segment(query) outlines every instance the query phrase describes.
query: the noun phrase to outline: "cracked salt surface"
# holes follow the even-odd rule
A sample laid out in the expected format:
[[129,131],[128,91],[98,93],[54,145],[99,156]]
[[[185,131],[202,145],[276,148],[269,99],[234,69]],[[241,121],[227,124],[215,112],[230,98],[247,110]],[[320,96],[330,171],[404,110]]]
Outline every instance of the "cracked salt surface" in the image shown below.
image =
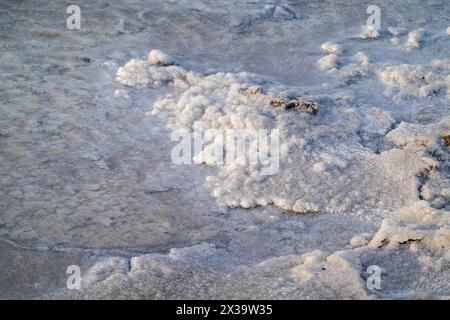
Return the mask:
[[[279,2],[275,5],[189,1],[173,3],[136,1],[132,5],[80,2],[88,24],[78,33],[63,28],[65,7],[50,3],[38,12],[31,1],[1,3],[0,18],[4,24],[0,62],[2,66],[0,137],[1,210],[0,217],[0,297],[61,298],[353,298],[448,298],[450,294],[450,219],[449,143],[450,129],[449,38],[446,33],[450,8],[443,2],[430,5],[417,2],[413,11],[392,1],[383,5],[385,27],[377,36],[366,30],[358,37],[366,18],[364,6],[351,0],[342,5]],[[241,128],[279,129],[280,133],[280,171],[274,176],[260,176],[262,166],[216,166],[208,151],[214,148],[214,141],[204,150],[205,165],[172,165],[170,133],[180,127],[190,128],[200,119],[206,127],[222,130]],[[82,290],[65,290],[66,268],[74,263],[82,267]],[[381,290],[366,289],[367,268],[374,264],[383,268]],[[289,101],[313,101],[319,112],[276,107],[271,101]],[[26,21],[13,20],[20,13]]]

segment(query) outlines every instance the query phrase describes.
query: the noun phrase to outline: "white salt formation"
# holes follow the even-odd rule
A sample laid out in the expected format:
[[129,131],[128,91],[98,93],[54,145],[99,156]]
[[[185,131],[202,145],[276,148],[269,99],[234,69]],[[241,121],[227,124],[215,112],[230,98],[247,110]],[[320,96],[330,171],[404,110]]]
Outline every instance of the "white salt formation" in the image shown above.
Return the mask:
[[145,61],[132,59],[126,64],[118,69],[116,76],[117,81],[127,86],[140,88],[148,85],[159,86],[170,83],[173,83],[177,81],[182,81],[183,77],[189,77],[193,75],[193,73],[188,73],[182,68],[175,66],[169,66],[163,69],[162,67],[150,65]]
[[159,50],[151,50],[148,56],[148,63],[152,65],[163,65],[165,66],[170,65],[174,63],[173,59],[168,55]]
[[363,52],[358,52],[351,58],[354,62],[342,67],[343,68],[339,69],[338,76],[345,79],[353,79],[368,76],[371,71],[370,58]]
[[365,39],[374,39],[379,37],[380,35],[378,30],[371,26],[365,25],[361,27],[361,31],[359,35],[360,38]]
[[341,45],[332,43],[331,42],[327,42],[321,45],[321,51],[322,51],[327,54],[334,54],[339,55],[343,53],[343,49]]
[[[327,55],[321,58],[317,61],[317,65],[320,70],[326,71],[330,74],[346,80],[355,79],[361,78],[369,75],[371,71],[370,58],[363,52],[357,52],[351,59],[353,62],[343,66],[338,66],[338,58],[337,54],[333,53]],[[332,51],[329,44],[325,42],[325,48],[330,49],[321,51]],[[339,53],[342,54],[342,49]]]
[[409,49],[414,49],[419,48],[425,34],[425,30],[424,28],[420,28],[416,30],[409,33],[408,36],[406,44],[406,47]]
[[331,71],[335,71],[338,63],[338,57],[336,54],[332,53],[325,56],[318,60],[318,66],[321,70],[325,71],[327,70]]
[[[210,177],[206,183],[217,201],[230,207],[252,207],[273,205],[282,209],[297,212],[344,212],[352,208],[353,213],[361,216],[368,210],[379,212],[393,208],[400,208],[402,204],[415,202],[416,176],[425,172],[429,167],[429,159],[421,154],[415,154],[408,150],[391,150],[378,155],[360,145],[355,138],[360,127],[365,124],[364,115],[352,107],[340,111],[318,112],[317,118],[329,119],[326,126],[316,126],[309,115],[275,108],[269,104],[278,94],[268,87],[267,94],[257,90],[248,91],[250,86],[263,80],[245,73],[234,74],[218,73],[207,76],[187,71],[181,67],[157,67],[159,78],[167,79],[166,83],[177,88],[176,94],[171,94],[154,102],[151,114],[165,119],[170,129],[185,128],[192,130],[195,122],[201,121],[205,129],[213,128],[223,132],[232,129],[278,129],[280,133],[280,170],[275,176],[261,176],[262,167],[257,165],[245,167],[235,165],[221,166],[219,175]],[[367,75],[370,59],[360,51],[353,59],[357,62],[342,71],[348,76]],[[217,148],[214,141],[207,142],[200,156],[206,164],[214,164],[216,159],[211,152]],[[138,62],[149,70],[147,83],[154,82],[153,67],[145,66],[145,62]],[[395,81],[395,77],[382,74],[383,81]],[[250,142],[250,152],[257,152],[257,145]],[[392,171],[392,163],[403,164]],[[373,132],[383,132],[383,129],[374,127]],[[127,65],[118,71],[118,75],[127,69]],[[380,122],[383,127],[391,125]],[[368,167],[373,174],[368,175]],[[339,135],[329,134],[336,131]],[[358,186],[365,185],[363,190]]]
[[[420,198],[426,199],[435,206],[442,206],[450,201],[450,191],[441,187],[450,185],[448,177],[440,169],[446,149],[442,145],[441,136],[450,135],[449,118],[434,126],[410,127],[403,123],[393,130],[394,119],[388,111],[372,108],[364,114],[353,108],[342,105],[336,110],[323,110],[314,116],[272,107],[275,101],[285,101],[276,97],[281,94],[269,86],[262,90],[258,84],[265,80],[246,73],[231,74],[219,73],[206,76],[180,68],[175,76],[168,67],[160,70],[169,74],[167,84],[176,88],[176,92],[154,102],[151,115],[165,118],[170,129],[184,127],[192,130],[195,122],[201,121],[206,128],[213,128],[223,132],[230,129],[279,129],[281,136],[280,171],[274,176],[261,176],[261,166],[219,166],[219,174],[208,178],[207,185],[218,202],[229,207],[245,208],[274,206],[284,210],[300,213],[345,213],[363,220],[368,211],[373,212],[369,219],[381,222],[380,230],[373,236],[367,234],[354,236],[350,242],[350,250],[330,254],[314,251],[295,258],[294,266],[289,267],[289,273],[300,287],[322,281],[330,281],[340,288],[342,279],[335,278],[332,274],[347,272],[359,297],[367,297],[363,290],[364,284],[356,280],[362,271],[356,261],[370,257],[377,259],[379,248],[386,246],[386,255],[394,254],[405,244],[410,245],[411,254],[420,260],[425,271],[432,266],[443,273],[450,261],[444,253],[449,244],[449,222],[441,212],[428,206],[425,201],[417,202]],[[391,96],[427,97],[447,90],[449,65],[447,60],[435,60],[429,65],[394,65],[382,68],[372,66],[369,58],[364,52],[358,52],[351,58],[352,62],[338,69],[337,58],[343,52],[341,47],[326,42],[320,49],[328,54],[318,61],[319,68],[345,79],[368,77],[375,71]],[[365,138],[384,136],[398,147],[377,154],[354,139],[362,128]],[[209,141],[202,152],[203,163],[214,165],[215,161],[210,152],[216,148],[215,141]],[[420,220],[436,225],[435,229],[417,227]],[[395,219],[385,218],[393,208],[400,209]],[[285,261],[263,262],[281,269]],[[417,176],[427,177],[417,193]],[[321,270],[331,270],[316,278],[319,265]],[[419,41],[421,30],[409,37]],[[438,160],[420,150],[440,155]],[[313,120],[326,121],[326,126],[318,125]],[[328,95],[339,106],[338,96]],[[220,254],[214,249],[209,254]],[[258,277],[258,266],[253,276]],[[321,99],[310,96],[312,100]]]
[[117,81],[127,86],[133,86],[140,87],[145,86],[151,81],[148,77],[147,64],[143,61],[131,59],[125,66],[118,69],[116,77]]
[[450,74],[450,60],[434,60],[431,64],[425,65],[410,65],[406,64],[389,66],[379,72],[379,78],[382,83],[386,85],[386,89],[385,93],[390,96],[407,97],[426,97],[432,95],[438,95],[442,93],[446,93],[449,87],[448,77]]

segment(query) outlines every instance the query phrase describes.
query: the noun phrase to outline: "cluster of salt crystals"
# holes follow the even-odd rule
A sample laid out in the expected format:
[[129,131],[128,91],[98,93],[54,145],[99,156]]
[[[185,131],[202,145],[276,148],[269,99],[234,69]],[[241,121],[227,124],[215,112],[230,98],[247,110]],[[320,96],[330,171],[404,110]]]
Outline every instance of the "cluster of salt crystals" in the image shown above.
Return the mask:
[[327,43],[322,44],[320,50],[327,54],[334,54],[339,55],[343,53],[343,48],[341,45],[329,42],[325,42]]
[[[425,32],[425,28],[420,28],[412,31],[408,34],[406,44],[406,48],[409,50],[420,48],[420,44],[424,38]],[[378,30],[370,26],[364,25],[361,30],[360,38],[365,39],[370,39],[379,38],[380,34]],[[399,37],[405,33],[405,28],[399,27],[389,27],[388,30],[393,36],[390,41],[395,45],[401,44]]]
[[122,84],[133,87],[143,87],[149,84],[150,80],[148,76],[148,64],[144,61],[132,59],[124,66],[119,68],[116,75],[116,80]]
[[[388,161],[402,162],[404,157],[414,158],[415,166],[402,166],[406,181],[410,179],[411,187],[404,190],[414,189],[414,176],[427,168],[427,161],[423,161],[407,152],[402,155],[402,151],[386,153],[378,160],[368,155],[359,159],[361,174],[348,176],[344,173],[348,163],[353,161],[353,153],[361,154],[360,148],[352,140],[358,127],[363,123],[371,122],[371,128],[366,125],[362,126],[374,134],[383,134],[393,122],[380,114],[380,121],[377,126],[378,116],[374,118],[368,114],[367,121],[362,119],[354,109],[347,115],[354,114],[345,120],[347,132],[342,131],[342,115],[339,121],[328,123],[326,128],[318,129],[310,124],[307,117],[301,115],[294,121],[280,109],[269,106],[268,101],[274,94],[265,94],[258,90],[245,90],[252,85],[248,74],[231,74],[219,73],[208,76],[196,74],[188,77],[189,72],[180,67],[178,74],[174,76],[170,67],[162,67],[158,69],[165,79],[171,78],[172,83],[184,83],[178,87],[184,89],[179,94],[166,97],[155,102],[151,113],[166,118],[169,127],[173,129],[181,127],[192,128],[195,121],[201,121],[206,129],[213,128],[224,132],[228,129],[267,129],[276,128],[281,130],[281,172],[275,177],[260,177],[260,167],[254,165],[247,168],[232,165],[224,167],[218,177],[209,177],[208,182],[214,196],[223,201],[225,205],[248,207],[272,204],[281,208],[298,212],[307,212],[323,210],[332,212],[344,210],[355,201],[362,209],[365,201],[361,201],[361,192],[349,193],[345,199],[340,199],[341,189],[329,185],[330,177],[334,176],[339,180],[351,179],[357,184],[364,183],[364,167],[370,163]],[[314,149],[303,151],[308,145],[308,141],[314,141],[316,135],[322,135],[322,130],[331,131],[341,129],[339,134],[349,138],[336,141],[321,141],[320,149],[327,150],[314,156]],[[214,164],[215,159],[210,156],[209,151],[215,149],[215,141],[211,141],[205,147],[202,155],[207,163]],[[356,55],[360,65],[368,64],[368,58],[361,53]],[[404,195],[400,195],[398,200],[390,194],[385,195],[393,201],[402,201]],[[303,169],[299,171],[292,167],[293,162],[301,164]],[[377,191],[368,189],[367,194],[383,192],[381,185]],[[297,127],[302,128],[301,135],[293,133]],[[340,145],[339,151],[334,148],[336,144]],[[299,185],[303,191],[298,193]],[[311,172],[305,171],[310,166]],[[392,166],[388,170],[395,170]],[[312,181],[318,182],[316,186]],[[278,185],[274,190],[273,185]]]
[[147,61],[143,60],[132,59],[123,66],[118,68],[116,75],[116,80],[122,84],[131,87],[136,87],[141,88],[149,85],[156,86],[160,86],[165,84],[169,84],[174,86],[187,87],[191,81],[195,81],[197,75],[193,72],[188,72],[183,68],[173,65],[174,63],[173,59],[168,55],[158,50],[153,50],[149,53]]
[[151,50],[148,56],[148,63],[152,65],[161,65],[165,66],[174,64],[174,61],[172,57],[165,53],[159,50]]
[[328,54],[321,58],[317,62],[318,68],[323,71],[326,71],[331,74],[339,77],[344,79],[348,79],[367,76],[371,72],[370,59],[365,53],[361,52],[357,52],[352,58],[354,62],[340,68],[338,67],[339,63],[339,57],[344,51],[342,45],[336,44],[329,42],[325,42],[327,43],[322,44],[320,49],[323,52]]
[[371,26],[365,25],[361,27],[361,31],[359,35],[360,38],[365,39],[374,39],[379,37],[380,35],[379,31],[375,28]]
[[341,45],[329,42],[325,42],[327,43],[322,44],[320,48],[322,52],[326,53],[327,55],[319,59],[317,63],[319,68],[320,69],[324,71],[333,72],[337,72],[338,62],[338,56],[342,54],[343,52],[343,48]]
[[320,69],[324,71],[328,71],[333,72],[337,70],[338,60],[338,56],[334,52],[323,57],[318,60],[318,65]]
[[370,58],[363,52],[357,52],[353,57],[354,63],[351,63],[345,66],[340,69],[338,74],[340,78],[347,79],[355,78],[360,77],[364,77],[369,75],[371,71]]
[[[408,50],[416,49],[420,48],[421,42],[422,42],[426,32],[424,28],[420,28],[415,30],[408,33],[406,41],[405,46]],[[406,29],[402,27],[389,27],[388,30],[391,34],[393,36],[390,40],[392,44],[397,45],[401,44],[400,43],[400,38],[398,38],[406,33]]]
[[425,65],[413,65],[403,64],[390,66],[378,72],[379,80],[387,87],[385,94],[392,97],[398,96],[400,98],[407,96],[408,97],[425,97],[442,92],[450,92],[450,60],[434,60],[431,64]]
[[[245,73],[218,73],[206,76],[189,72],[180,67],[168,66],[157,66],[161,78],[170,80],[163,82],[181,89],[155,102],[151,114],[166,119],[169,128],[174,130],[181,127],[192,129],[195,122],[201,121],[205,129],[214,128],[224,133],[230,129],[278,129],[280,133],[280,171],[272,176],[265,176],[261,174],[263,168],[261,164],[248,166],[232,165],[220,166],[219,175],[207,178],[207,185],[216,199],[224,205],[244,208],[273,205],[283,209],[298,212],[342,212],[350,210],[360,216],[366,210],[373,210],[380,214],[389,208],[398,206],[406,201],[413,201],[415,194],[415,176],[427,168],[427,164],[417,155],[401,150],[396,150],[377,156],[359,144],[357,132],[369,120],[364,114],[353,108],[329,110],[333,115],[327,118],[327,124],[319,127],[311,122],[311,115],[296,111],[288,112],[270,105],[270,100],[276,97],[275,92],[250,89],[263,80]],[[210,154],[215,148],[217,141],[213,140],[207,142],[202,154],[204,161],[213,165],[215,160]],[[359,52],[355,58],[358,68],[367,66],[368,58]],[[372,122],[372,132],[386,131]],[[391,192],[392,187],[403,189],[402,193]],[[153,71],[148,73],[149,83],[154,80]],[[386,127],[385,121],[380,119],[379,126]],[[257,153],[257,146],[249,150]],[[385,164],[403,163],[399,166]],[[323,117],[320,112],[315,117]],[[377,170],[383,174],[373,174]],[[175,74],[172,68],[178,68]]]

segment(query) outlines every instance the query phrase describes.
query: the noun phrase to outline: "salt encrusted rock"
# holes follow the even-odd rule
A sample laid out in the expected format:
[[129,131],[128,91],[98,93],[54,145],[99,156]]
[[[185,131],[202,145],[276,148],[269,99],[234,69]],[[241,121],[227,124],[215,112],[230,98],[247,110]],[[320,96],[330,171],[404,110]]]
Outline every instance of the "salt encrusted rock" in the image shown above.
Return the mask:
[[141,87],[145,86],[149,84],[150,80],[148,76],[147,62],[138,60],[132,59],[122,67],[119,68],[116,74],[116,80],[124,85],[134,87],[132,86]]
[[446,146],[449,147],[450,147],[450,134],[445,134],[447,135],[443,135],[442,138],[443,139]]
[[307,101],[296,99],[287,100],[287,101],[282,98],[275,98],[270,101],[270,105],[282,107],[286,109],[290,109],[294,108],[298,110],[305,111],[312,114],[316,114],[318,112],[319,108],[315,103],[308,101]]

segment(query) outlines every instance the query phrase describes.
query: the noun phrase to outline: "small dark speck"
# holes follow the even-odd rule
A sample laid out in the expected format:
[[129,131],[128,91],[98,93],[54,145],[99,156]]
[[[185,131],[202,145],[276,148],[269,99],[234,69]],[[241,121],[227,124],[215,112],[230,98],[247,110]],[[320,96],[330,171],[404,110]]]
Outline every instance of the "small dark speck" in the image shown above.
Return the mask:
[[83,57],[82,60],[82,61],[86,63],[90,63],[91,61],[91,59],[87,57]]

